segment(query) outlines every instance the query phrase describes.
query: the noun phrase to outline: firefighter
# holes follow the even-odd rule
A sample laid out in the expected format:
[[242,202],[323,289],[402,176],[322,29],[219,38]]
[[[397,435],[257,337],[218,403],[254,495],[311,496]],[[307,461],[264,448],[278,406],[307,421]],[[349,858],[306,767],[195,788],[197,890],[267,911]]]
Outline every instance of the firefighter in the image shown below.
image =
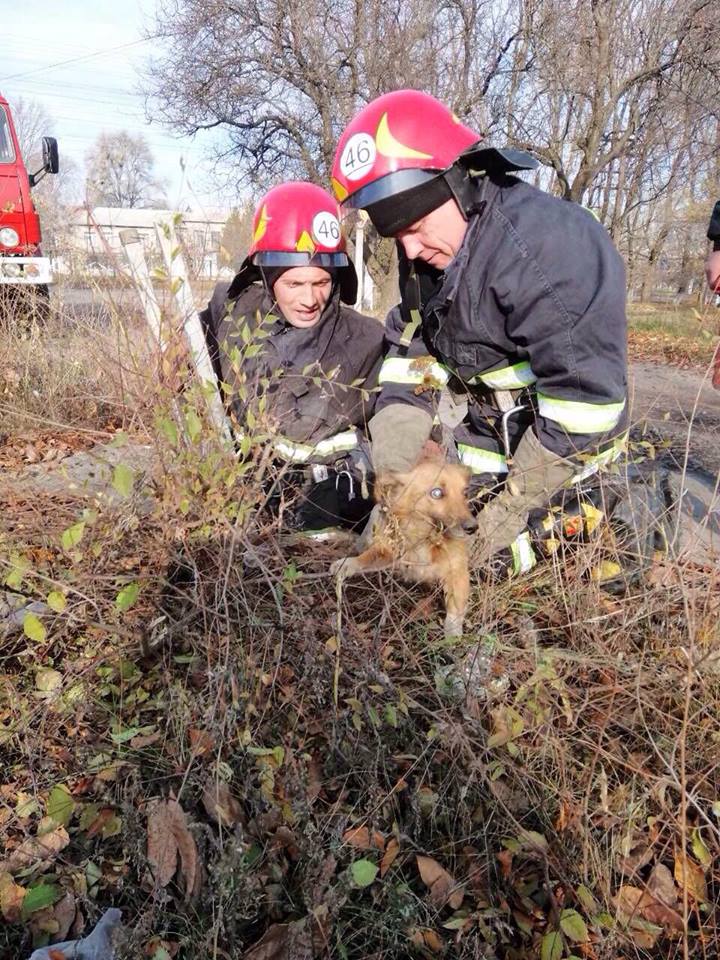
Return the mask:
[[240,443],[250,443],[250,434],[270,434],[275,459],[282,468],[280,489],[305,490],[293,515],[292,526],[321,540],[338,528],[360,529],[371,509],[365,427],[372,412],[384,341],[383,326],[376,319],[359,314],[348,305],[356,301],[357,279],[339,222],[337,203],[326,191],[308,182],[288,182],[272,189],[260,201],[254,214],[252,243],[242,267],[230,284],[218,284],[207,309],[201,315]]
[[471,469],[484,501],[474,548],[478,564],[504,551],[516,573],[532,568],[538,556],[528,529],[528,515],[620,456],[627,432],[626,289],[623,263],[602,225],[584,207],[555,198],[512,175],[537,165],[529,154],[485,147],[478,135],[431,95],[403,89],[380,97],[362,109],[341,134],[332,169],[333,190],[344,207],[365,209],[380,235],[398,240],[402,303],[388,314],[385,333],[391,345],[380,372],[381,391],[370,426],[375,471],[409,468],[432,431],[439,387],[446,385],[467,395],[468,413],[455,432],[459,459]]
[[715,205],[712,213],[707,234],[708,239],[713,242],[713,250],[708,256],[706,263],[706,274],[709,287],[720,295],[720,200],[718,200]]

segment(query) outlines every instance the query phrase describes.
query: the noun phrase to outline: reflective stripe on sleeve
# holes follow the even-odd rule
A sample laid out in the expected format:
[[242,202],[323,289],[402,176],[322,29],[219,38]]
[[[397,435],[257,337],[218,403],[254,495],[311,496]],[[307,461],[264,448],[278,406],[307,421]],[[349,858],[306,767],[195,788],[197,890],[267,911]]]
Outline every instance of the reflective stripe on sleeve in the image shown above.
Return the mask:
[[315,457],[322,458],[354,449],[358,446],[358,439],[356,431],[350,430],[341,432],[314,445],[297,443],[284,439],[279,439],[274,442],[275,452],[285,460],[304,463]]
[[417,358],[387,357],[381,367],[378,380],[379,384],[388,383],[394,383],[420,385],[429,381],[435,381],[441,387],[449,381],[449,372],[429,355]]
[[475,474],[499,474],[509,472],[505,455],[466,444],[459,443],[457,447],[460,462],[471,470]]
[[526,531],[517,537],[515,541],[510,544],[513,560],[513,572],[516,574],[522,574],[527,572],[533,568],[537,563],[537,559],[531,544],[530,535],[528,531]]
[[494,390],[505,390],[520,389],[536,382],[537,379],[532,370],[529,362],[524,361],[519,363],[477,375],[471,378],[468,382],[475,385],[482,384]]
[[625,400],[619,403],[597,404],[559,399],[538,392],[538,409],[540,415],[558,423],[568,432],[581,434],[602,433],[612,429],[618,423],[626,404]]

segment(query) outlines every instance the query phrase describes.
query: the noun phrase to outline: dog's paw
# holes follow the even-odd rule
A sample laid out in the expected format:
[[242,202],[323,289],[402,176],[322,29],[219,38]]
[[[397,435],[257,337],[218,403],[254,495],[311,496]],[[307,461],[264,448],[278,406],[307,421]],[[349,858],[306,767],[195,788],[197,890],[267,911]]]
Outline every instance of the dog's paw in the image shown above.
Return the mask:
[[463,635],[464,625],[464,617],[461,615],[447,613],[444,624],[444,634],[446,639],[461,637]]
[[330,567],[330,573],[334,576],[344,579],[358,572],[357,557],[343,557],[333,562]]

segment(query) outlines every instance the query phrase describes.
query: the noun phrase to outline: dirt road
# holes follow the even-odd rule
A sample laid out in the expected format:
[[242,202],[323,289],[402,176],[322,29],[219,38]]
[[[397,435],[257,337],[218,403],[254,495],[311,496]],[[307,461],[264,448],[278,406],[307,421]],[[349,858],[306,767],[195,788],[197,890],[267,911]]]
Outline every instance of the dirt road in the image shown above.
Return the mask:
[[631,418],[635,427],[642,427],[644,422],[652,430],[671,442],[671,452],[682,466],[687,453],[689,468],[700,471],[715,480],[720,470],[720,391],[713,389],[708,378],[694,370],[685,370],[675,367],[644,362],[631,364],[630,375]]

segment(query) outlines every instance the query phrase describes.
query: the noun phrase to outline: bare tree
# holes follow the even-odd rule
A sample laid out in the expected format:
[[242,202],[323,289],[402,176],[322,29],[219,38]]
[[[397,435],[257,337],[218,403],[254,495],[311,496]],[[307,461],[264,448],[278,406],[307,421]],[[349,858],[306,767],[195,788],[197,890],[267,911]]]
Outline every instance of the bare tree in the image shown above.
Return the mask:
[[86,183],[87,201],[91,206],[138,207],[164,206],[166,202],[162,194],[162,183],[154,176],[154,159],[147,141],[141,134],[135,136],[125,131],[102,133],[86,156]]
[[484,127],[491,119],[484,100],[492,78],[500,75],[517,30],[514,16],[517,0],[369,0],[183,0],[161,0],[152,35],[162,39],[167,53],[152,63],[147,81],[151,114],[190,135],[202,129],[219,128],[225,135],[216,156],[240,165],[242,179],[266,185],[292,175],[326,183],[339,132],[361,104],[382,93],[405,86],[428,90],[448,102],[463,119],[472,117]]

